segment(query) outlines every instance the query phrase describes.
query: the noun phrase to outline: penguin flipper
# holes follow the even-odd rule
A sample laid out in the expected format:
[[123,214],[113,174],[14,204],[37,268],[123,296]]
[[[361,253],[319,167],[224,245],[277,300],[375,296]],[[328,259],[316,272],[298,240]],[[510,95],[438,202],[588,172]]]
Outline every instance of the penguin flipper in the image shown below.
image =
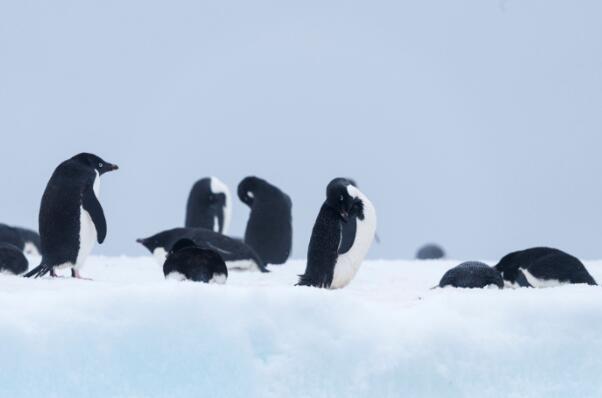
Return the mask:
[[95,194],[91,186],[88,186],[84,191],[82,201],[83,208],[89,213],[95,226],[97,233],[97,239],[99,244],[103,243],[106,237],[107,231],[107,226],[106,221],[102,207]]

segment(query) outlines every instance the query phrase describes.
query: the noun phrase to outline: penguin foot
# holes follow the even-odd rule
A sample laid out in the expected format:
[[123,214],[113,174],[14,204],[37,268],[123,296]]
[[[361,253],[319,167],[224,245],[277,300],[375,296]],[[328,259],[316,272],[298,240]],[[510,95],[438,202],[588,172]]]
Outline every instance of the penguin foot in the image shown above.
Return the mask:
[[81,276],[78,270],[74,269],[72,269],[72,277],[78,279],[83,280],[87,280],[92,281],[92,279],[90,278],[86,278]]

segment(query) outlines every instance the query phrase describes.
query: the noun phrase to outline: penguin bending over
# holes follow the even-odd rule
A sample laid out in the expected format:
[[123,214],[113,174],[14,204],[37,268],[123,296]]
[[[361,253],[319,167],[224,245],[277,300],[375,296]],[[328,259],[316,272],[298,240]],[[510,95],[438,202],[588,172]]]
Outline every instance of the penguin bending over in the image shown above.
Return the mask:
[[28,270],[28,261],[21,249],[9,243],[0,243],[0,272],[6,272],[18,275]]
[[191,239],[180,239],[173,247],[168,255],[163,267],[163,271],[166,279],[187,280],[198,282],[223,284],[227,281],[228,272],[225,262],[217,252],[213,250],[199,248]]
[[194,242],[199,248],[213,250],[217,252],[225,261],[229,269],[243,270],[244,269],[256,269],[262,272],[269,272],[260,257],[247,245],[243,242],[204,228],[176,228],[163,231],[147,238],[136,240],[149,250],[155,257],[159,264],[164,264],[167,255],[178,241],[182,239],[188,239]]
[[247,223],[244,240],[260,257],[267,264],[284,264],[289,257],[292,246],[292,202],[289,196],[275,186],[257,177],[250,176],[245,178],[239,183],[237,192],[241,201],[250,207],[251,212]]
[[39,217],[39,227],[42,250],[42,263],[24,276],[29,277],[39,277],[49,273],[54,277],[56,268],[71,267],[73,278],[81,278],[79,271],[92,249],[96,241],[103,243],[107,233],[106,219],[98,197],[99,193],[100,176],[108,172],[119,169],[116,165],[107,162],[95,155],[87,153],[81,153],[61,163],[55,170],[48,183],[42,198]]
[[503,257],[495,267],[496,270],[502,274],[503,279],[511,285],[517,284],[522,287],[546,287],[557,286],[563,284],[579,284],[598,285],[580,260],[573,256],[555,248],[540,247],[536,247],[520,251],[510,253]]
[[[330,182],[327,188],[327,197],[319,213],[313,229],[309,245],[307,264],[305,272],[300,278],[297,285],[337,289],[347,286],[355,276],[375,237],[376,225],[376,210],[368,198],[345,178],[337,178]],[[357,225],[353,239],[343,240],[343,226],[351,220],[355,218]]]
[[215,177],[208,177],[200,180],[195,183],[192,188],[187,203],[187,207],[185,227],[190,228],[205,228],[225,235],[228,231],[231,215],[231,198],[229,189],[224,183]]
[[491,285],[497,286],[500,289],[504,287],[504,283],[502,277],[498,271],[484,263],[473,261],[465,262],[449,270],[444,274],[439,284],[441,288],[448,286],[459,288],[484,288]]
[[25,228],[9,226],[5,224],[0,224],[0,242],[14,245],[26,254],[33,255],[40,255],[41,249],[40,236],[34,231]]

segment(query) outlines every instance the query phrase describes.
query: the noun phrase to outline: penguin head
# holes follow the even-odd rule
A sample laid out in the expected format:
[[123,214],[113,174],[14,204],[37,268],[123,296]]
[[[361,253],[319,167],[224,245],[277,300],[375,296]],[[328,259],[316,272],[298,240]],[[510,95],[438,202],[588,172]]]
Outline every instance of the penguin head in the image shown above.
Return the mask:
[[96,171],[101,175],[107,172],[113,171],[118,169],[118,166],[105,161],[101,158],[96,155],[89,153],[81,153],[71,158],[86,166],[91,168]]
[[268,183],[264,180],[254,176],[250,176],[245,178],[239,183],[237,191],[240,200],[249,206],[252,206],[255,198],[257,194],[261,189],[261,188]]
[[350,183],[349,179],[343,178],[336,178],[327,185],[327,195],[326,204],[337,212],[343,221],[347,222],[350,216],[356,216],[363,220],[363,204],[359,196],[359,192],[355,186]]
[[196,202],[204,207],[212,210],[216,216],[220,213],[226,205],[227,197],[226,187],[223,183],[214,177],[204,178],[196,182],[192,189],[191,195]]

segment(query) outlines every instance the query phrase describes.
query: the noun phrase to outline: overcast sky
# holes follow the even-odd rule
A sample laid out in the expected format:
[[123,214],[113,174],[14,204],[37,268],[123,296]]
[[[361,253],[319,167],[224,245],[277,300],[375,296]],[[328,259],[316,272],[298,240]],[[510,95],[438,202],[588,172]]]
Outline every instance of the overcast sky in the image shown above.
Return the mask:
[[[554,245],[586,258],[602,258],[602,49],[602,1],[496,0],[366,1],[116,1],[0,1],[0,221],[36,228],[40,197],[55,166],[80,151],[91,151],[122,168],[103,177],[100,196],[108,221],[108,239],[94,250],[98,254],[145,254],[133,240],[183,223],[188,190],[196,179],[215,174],[233,189],[244,176],[255,174],[276,184],[292,196],[294,209],[294,258],[305,258],[310,232],[331,177],[352,176],[377,208],[381,241],[370,253],[373,258],[410,258],[421,243],[439,242],[457,259],[496,259],[507,252],[535,245]],[[236,198],[231,233],[242,236],[249,211]]]

